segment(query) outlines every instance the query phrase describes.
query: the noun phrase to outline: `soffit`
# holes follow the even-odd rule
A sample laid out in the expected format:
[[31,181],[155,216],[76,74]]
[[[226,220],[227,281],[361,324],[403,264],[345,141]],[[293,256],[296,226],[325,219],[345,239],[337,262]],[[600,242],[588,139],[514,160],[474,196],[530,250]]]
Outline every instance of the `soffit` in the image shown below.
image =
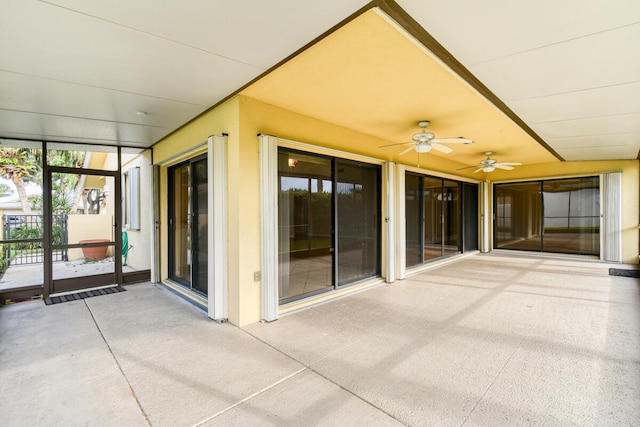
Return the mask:
[[[452,72],[422,46],[409,36],[381,11],[374,9],[367,12],[270,73],[244,90],[242,94],[260,101],[344,127],[377,138],[369,142],[344,141],[349,150],[376,157],[411,164],[419,162],[415,151],[399,155],[407,146],[379,148],[380,138],[390,144],[410,141],[412,134],[418,131],[417,122],[424,119],[432,121],[428,129],[439,137],[465,136],[475,141],[469,145],[450,145],[455,151],[449,154],[442,154],[433,150],[427,155],[436,158],[443,157],[465,165],[476,164],[485,157],[481,154],[486,151],[496,152],[499,161],[517,161],[529,164],[553,162],[558,160],[505,115]],[[423,164],[428,158],[422,155]]]
[[233,2],[192,0],[159,3],[151,0],[129,1],[122,0],[98,1],[53,0],[48,1],[4,0],[0,22],[0,137],[25,138],[147,147],[223,99],[323,33],[367,3],[363,0],[333,0],[311,4],[294,0]]
[[629,0],[610,2],[591,0],[542,1],[525,3],[502,0],[475,2],[456,0],[444,2],[409,0],[398,0],[398,4],[406,11],[476,77],[494,93],[565,160],[635,159],[640,149],[640,34],[640,2]]

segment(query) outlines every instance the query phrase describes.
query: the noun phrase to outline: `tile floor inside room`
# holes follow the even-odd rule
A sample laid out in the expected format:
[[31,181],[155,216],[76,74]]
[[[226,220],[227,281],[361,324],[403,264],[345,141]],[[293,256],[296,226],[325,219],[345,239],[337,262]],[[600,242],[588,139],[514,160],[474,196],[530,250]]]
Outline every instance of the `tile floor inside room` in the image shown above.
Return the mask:
[[493,254],[478,255],[283,317],[269,324],[255,323],[242,328],[210,321],[198,310],[163,289],[149,283],[127,286],[125,292],[48,306],[39,300],[0,307],[0,423],[4,426],[42,425],[213,426],[318,425],[465,425],[637,425],[640,415],[640,280],[608,275],[608,268],[620,266],[596,262]]

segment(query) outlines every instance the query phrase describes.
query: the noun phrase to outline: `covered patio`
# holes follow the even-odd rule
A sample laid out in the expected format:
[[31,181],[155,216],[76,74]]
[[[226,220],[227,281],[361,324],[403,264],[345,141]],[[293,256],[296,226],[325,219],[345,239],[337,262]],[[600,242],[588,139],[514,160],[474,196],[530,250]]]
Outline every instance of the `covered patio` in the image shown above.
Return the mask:
[[4,425],[227,425],[580,425],[635,425],[640,417],[640,291],[638,279],[610,276],[609,269],[621,265],[545,257],[482,254],[280,318],[273,323],[254,323],[243,328],[213,322],[200,311],[161,287],[147,283],[126,286],[126,292],[47,306],[39,300],[0,307],[0,410]]

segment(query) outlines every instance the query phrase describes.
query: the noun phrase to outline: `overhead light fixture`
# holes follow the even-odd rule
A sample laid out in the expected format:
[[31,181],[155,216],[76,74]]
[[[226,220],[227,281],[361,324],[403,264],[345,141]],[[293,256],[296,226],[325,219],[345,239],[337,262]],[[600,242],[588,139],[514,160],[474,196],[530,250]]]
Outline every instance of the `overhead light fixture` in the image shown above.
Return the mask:
[[482,171],[488,173],[492,172],[496,169],[495,168],[494,166],[487,165],[482,168]]
[[415,146],[415,151],[419,153],[427,153],[431,151],[432,147],[427,141],[421,141],[420,143]]
[[292,158],[288,158],[288,167],[290,168],[294,168],[299,160]]

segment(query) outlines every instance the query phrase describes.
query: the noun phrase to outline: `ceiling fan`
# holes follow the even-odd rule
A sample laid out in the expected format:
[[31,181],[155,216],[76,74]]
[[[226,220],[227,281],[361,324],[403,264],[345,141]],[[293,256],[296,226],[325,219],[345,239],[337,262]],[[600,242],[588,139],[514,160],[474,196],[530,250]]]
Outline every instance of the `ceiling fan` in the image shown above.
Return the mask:
[[477,167],[477,169],[473,172],[476,173],[482,171],[488,173],[492,172],[496,169],[513,170],[513,166],[517,166],[522,165],[522,163],[516,162],[499,162],[489,156],[495,154],[494,152],[488,151],[483,154],[488,157],[481,161],[479,165],[462,168],[458,169],[459,170],[467,169]]
[[434,149],[444,153],[449,153],[453,151],[450,147],[441,144],[448,143],[456,143],[469,144],[474,142],[470,139],[462,137],[442,138],[435,138],[435,134],[431,132],[426,132],[425,129],[429,126],[430,122],[427,120],[419,121],[418,125],[422,130],[419,132],[414,134],[411,142],[398,143],[380,146],[379,148],[410,144],[412,145],[400,153],[400,155],[404,154],[413,149],[419,153],[427,153]]

